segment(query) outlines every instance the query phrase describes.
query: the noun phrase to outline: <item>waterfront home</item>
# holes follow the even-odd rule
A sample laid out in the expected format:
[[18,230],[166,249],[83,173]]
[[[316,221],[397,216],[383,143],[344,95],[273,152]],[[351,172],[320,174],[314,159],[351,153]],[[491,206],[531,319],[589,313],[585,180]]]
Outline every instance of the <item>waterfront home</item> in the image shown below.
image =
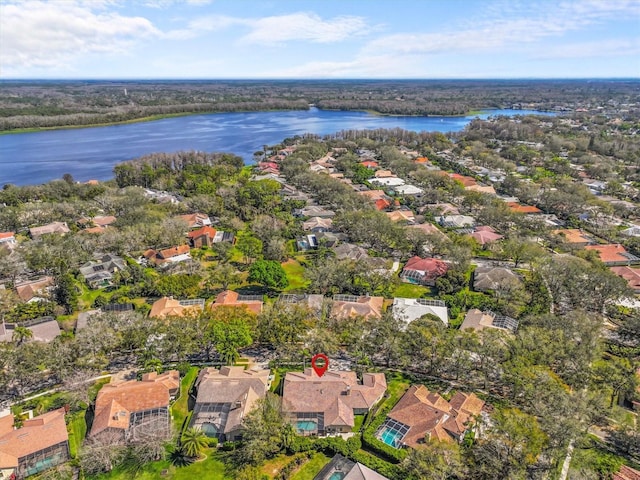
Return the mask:
[[240,366],[224,366],[219,369],[208,367],[201,370],[195,384],[197,395],[191,421],[191,426],[199,428],[209,437],[216,438],[221,442],[240,440],[242,435],[242,421],[255,406],[258,400],[264,398],[270,386],[272,378],[269,369],[247,370]]
[[383,373],[364,373],[360,383],[354,371],[328,371],[319,377],[312,368],[308,368],[303,372],[288,372],[284,380],[282,408],[297,432],[302,435],[325,435],[351,432],[355,424],[355,415],[365,414],[378,402],[382,399],[387,387],[386,379]]

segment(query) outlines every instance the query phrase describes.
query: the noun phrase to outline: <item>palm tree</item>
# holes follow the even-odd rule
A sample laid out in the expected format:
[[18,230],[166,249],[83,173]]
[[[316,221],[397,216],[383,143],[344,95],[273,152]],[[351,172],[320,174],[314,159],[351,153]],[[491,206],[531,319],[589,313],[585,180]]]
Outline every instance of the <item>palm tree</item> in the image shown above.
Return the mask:
[[178,467],[182,467],[190,465],[194,462],[194,458],[186,454],[184,448],[181,444],[180,446],[174,447],[170,452],[169,456],[169,460],[171,464]]
[[190,427],[183,432],[181,439],[181,446],[186,454],[192,457],[198,457],[208,445],[208,438],[204,432],[200,428]]
[[33,337],[33,332],[26,327],[20,326],[16,326],[13,332],[13,336],[12,337],[18,346],[22,344],[27,340]]

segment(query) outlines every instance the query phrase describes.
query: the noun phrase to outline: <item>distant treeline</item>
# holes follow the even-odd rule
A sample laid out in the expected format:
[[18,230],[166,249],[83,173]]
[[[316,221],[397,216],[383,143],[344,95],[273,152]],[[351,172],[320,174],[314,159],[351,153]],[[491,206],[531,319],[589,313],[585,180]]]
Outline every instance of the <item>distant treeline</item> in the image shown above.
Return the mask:
[[98,81],[0,81],[0,130],[31,128],[78,126],[129,121],[153,116],[190,113],[308,109],[310,103],[325,109],[348,110],[368,110],[386,114],[413,115],[462,115],[480,109],[505,108],[551,110],[621,111],[633,115],[638,113],[640,82],[636,80],[486,80],[408,81],[329,80],[321,81],[135,81],[118,82]]

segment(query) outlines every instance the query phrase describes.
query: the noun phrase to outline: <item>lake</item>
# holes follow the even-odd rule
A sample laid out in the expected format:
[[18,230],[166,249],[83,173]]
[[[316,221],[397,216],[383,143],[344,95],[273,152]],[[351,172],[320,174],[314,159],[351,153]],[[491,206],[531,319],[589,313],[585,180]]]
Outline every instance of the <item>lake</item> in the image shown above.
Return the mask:
[[[56,130],[0,135],[0,186],[8,183],[20,185],[45,183],[70,172],[76,180],[85,181],[91,179],[104,180],[111,179],[114,164],[154,152],[171,152],[185,150],[234,153],[244,158],[245,163],[251,163],[253,154],[264,145],[273,145],[288,137],[309,133],[321,135],[349,129],[400,128],[412,131],[458,132],[477,116],[456,117],[383,116],[354,111],[329,111],[312,108],[307,111],[277,111],[203,114],[168,118],[154,121],[110,126]],[[481,113],[476,117],[485,118],[491,115],[552,114],[525,110],[494,110]]]

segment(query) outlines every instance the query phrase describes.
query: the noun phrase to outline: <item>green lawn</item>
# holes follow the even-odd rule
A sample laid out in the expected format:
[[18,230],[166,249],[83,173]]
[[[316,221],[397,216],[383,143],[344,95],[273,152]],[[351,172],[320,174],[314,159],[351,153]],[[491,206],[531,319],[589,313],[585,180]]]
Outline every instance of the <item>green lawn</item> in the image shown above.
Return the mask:
[[281,264],[286,273],[289,284],[285,291],[300,291],[306,289],[310,282],[304,278],[304,267],[296,260],[291,259]]
[[69,437],[69,448],[71,457],[76,458],[79,450],[86,435],[87,427],[85,418],[86,410],[83,409],[73,414],[67,426]]
[[188,414],[188,406],[189,392],[198,374],[198,367],[191,367],[181,381],[180,394],[179,396],[173,404],[171,410],[176,431],[181,433],[183,424]]
[[[182,480],[231,480],[231,477],[226,475],[226,469],[218,454],[213,450],[206,451],[207,457],[204,461],[197,462],[189,466],[178,468],[173,466],[167,461],[152,462],[146,465],[136,473],[129,470],[120,468],[116,469],[110,473],[87,477],[87,480],[128,480],[132,479],[145,480],[159,480],[163,479]],[[166,474],[162,475],[165,470]]]
[[429,287],[407,283],[401,283],[395,290],[393,293],[393,298],[420,298],[426,295],[431,295],[431,290]]
[[364,421],[365,415],[355,415],[354,418],[354,426],[352,430],[352,432],[359,432],[361,428]]
[[385,401],[385,404],[395,404],[402,396],[405,392],[411,385],[411,380],[402,374],[395,372],[387,375],[387,393],[388,397]]
[[284,467],[294,460],[294,456],[290,456],[282,454],[280,454],[264,463],[261,468],[262,473],[270,478],[275,478],[282,468]]
[[291,476],[291,480],[313,480],[314,478],[326,464],[330,461],[330,457],[327,456],[322,453],[315,453],[310,460],[303,465],[298,471]]

